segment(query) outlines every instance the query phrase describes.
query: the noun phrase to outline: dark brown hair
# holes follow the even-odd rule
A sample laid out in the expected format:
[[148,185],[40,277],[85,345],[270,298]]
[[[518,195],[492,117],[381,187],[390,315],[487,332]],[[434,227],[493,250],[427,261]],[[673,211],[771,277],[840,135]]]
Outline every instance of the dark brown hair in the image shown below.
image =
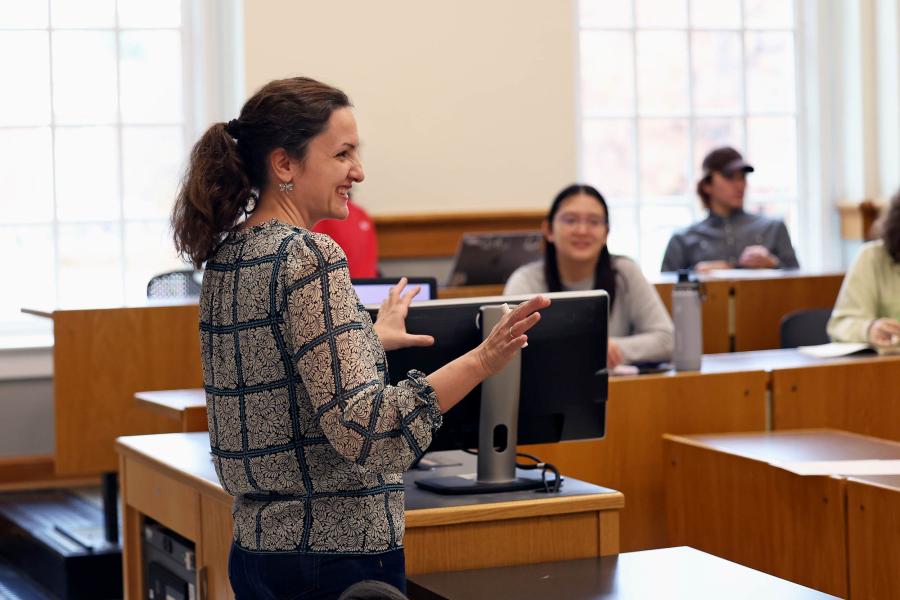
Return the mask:
[[900,189],[892,198],[886,210],[887,210],[882,226],[882,231],[881,235],[885,249],[891,257],[895,263],[900,263]]
[[[604,245],[599,256],[594,275],[594,282],[593,289],[599,289],[606,290],[610,299],[610,311],[614,305],[616,292],[616,272],[612,265],[611,256],[606,245]],[[554,199],[547,216],[547,221],[551,225],[563,201],[573,196],[585,194],[597,200],[606,212],[607,228],[609,224],[609,210],[604,198],[597,189],[589,185],[581,184],[573,184],[562,190]],[[555,292],[562,291],[562,285],[557,258],[555,244],[545,240],[544,263],[544,273],[549,292]]]
[[225,234],[233,229],[251,201],[267,183],[268,175],[267,160],[273,150],[282,148],[294,159],[303,160],[311,140],[324,131],[334,110],[351,106],[349,99],[342,91],[309,78],[295,77],[270,82],[255,93],[243,106],[239,118],[226,123],[216,123],[206,131],[192,149],[188,166],[180,187],[171,218],[176,250],[198,269],[209,258]]

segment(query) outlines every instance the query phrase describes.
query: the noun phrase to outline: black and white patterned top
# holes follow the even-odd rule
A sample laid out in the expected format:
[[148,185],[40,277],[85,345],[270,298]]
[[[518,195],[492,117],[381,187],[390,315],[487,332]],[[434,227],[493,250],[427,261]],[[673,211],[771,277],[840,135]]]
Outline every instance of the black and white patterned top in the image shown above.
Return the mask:
[[234,540],[241,547],[249,551],[315,553],[381,553],[401,547],[404,533],[404,497],[401,473],[421,454],[442,422],[435,394],[422,373],[413,370],[399,386],[389,386],[385,353],[371,321],[352,288],[345,255],[331,238],[273,220],[227,236],[207,263],[200,300],[200,329],[211,448],[214,465],[223,488],[234,497]]

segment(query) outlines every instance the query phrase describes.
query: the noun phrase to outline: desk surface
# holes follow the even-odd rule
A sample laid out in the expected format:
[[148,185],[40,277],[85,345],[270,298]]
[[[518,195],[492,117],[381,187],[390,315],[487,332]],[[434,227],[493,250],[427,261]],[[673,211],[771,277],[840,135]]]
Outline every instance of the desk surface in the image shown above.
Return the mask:
[[900,443],[888,441],[843,431],[823,429],[817,430],[778,431],[768,432],[685,436],[665,435],[665,439],[767,463],[777,463],[874,459],[900,459]]
[[[411,471],[404,474],[406,509],[424,511],[431,509],[478,507],[510,503],[557,502],[570,505],[573,510],[588,509],[621,508],[624,504],[624,497],[619,492],[570,478],[565,480],[560,492],[551,496],[530,491],[510,493],[463,496],[442,496],[420,490],[413,484],[414,480],[435,476],[448,476],[475,472],[475,457],[461,452],[439,452],[428,455],[447,465],[430,471]],[[231,498],[220,486],[211,458],[208,432],[193,432],[122,437],[117,440],[117,449],[122,453],[137,456],[167,469],[172,476],[212,494],[225,498]],[[412,518],[408,525],[412,526],[416,523]]]
[[626,553],[615,556],[511,567],[416,575],[409,578],[409,596],[411,600],[465,599],[470,600],[517,600],[521,598],[556,600],[560,598],[633,600],[653,598],[680,599],[746,599],[767,598],[815,600],[835,597],[760,572],[688,547]]

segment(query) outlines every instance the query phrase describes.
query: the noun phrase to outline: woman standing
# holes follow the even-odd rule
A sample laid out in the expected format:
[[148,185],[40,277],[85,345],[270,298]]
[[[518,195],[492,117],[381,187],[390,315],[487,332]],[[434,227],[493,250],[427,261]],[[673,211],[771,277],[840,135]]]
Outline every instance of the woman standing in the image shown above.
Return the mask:
[[673,350],[673,324],[659,296],[643,275],[638,265],[626,257],[610,255],[606,244],[609,231],[609,216],[606,203],[599,191],[588,185],[571,185],[557,194],[542,225],[545,241],[545,259],[521,267],[511,275],[504,289],[504,294],[517,294],[600,289],[606,290],[610,298],[608,365],[613,368],[621,364],[669,361]]
[[329,237],[308,231],[321,218],[346,218],[350,189],[364,179],[356,124],[347,96],[337,89],[304,77],[270,82],[245,103],[238,120],[212,125],[195,145],[173,214],[176,247],[198,267],[206,263],[200,302],[200,331],[212,458],[222,487],[234,497],[234,537],[228,574],[237,598],[334,598],[357,580],[381,580],[405,590],[403,549],[404,499],[401,474],[427,447],[445,412],[488,376],[499,371],[526,341],[525,332],[540,319],[536,310],[550,303],[539,296],[511,312],[481,345],[428,376],[413,370],[398,387],[389,386],[384,350],[433,343],[430,337],[408,335],[404,319],[416,289],[404,293],[405,280],[392,290],[373,325],[352,289],[344,253]]

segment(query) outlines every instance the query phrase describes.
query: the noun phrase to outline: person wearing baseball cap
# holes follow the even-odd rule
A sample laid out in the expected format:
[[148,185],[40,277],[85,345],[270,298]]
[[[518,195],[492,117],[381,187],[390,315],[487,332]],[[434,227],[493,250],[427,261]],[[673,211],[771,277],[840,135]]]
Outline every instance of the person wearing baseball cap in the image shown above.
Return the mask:
[[697,185],[697,192],[709,213],[706,219],[674,234],[670,240],[665,253],[661,271],[673,271],[688,269],[704,272],[716,269],[739,268],[798,268],[799,264],[786,227],[783,221],[745,212],[743,206],[747,182],[745,174],[754,172],[754,167],[745,161],[738,151],[730,147],[721,147],[710,152],[704,159],[702,165],[702,176]]

